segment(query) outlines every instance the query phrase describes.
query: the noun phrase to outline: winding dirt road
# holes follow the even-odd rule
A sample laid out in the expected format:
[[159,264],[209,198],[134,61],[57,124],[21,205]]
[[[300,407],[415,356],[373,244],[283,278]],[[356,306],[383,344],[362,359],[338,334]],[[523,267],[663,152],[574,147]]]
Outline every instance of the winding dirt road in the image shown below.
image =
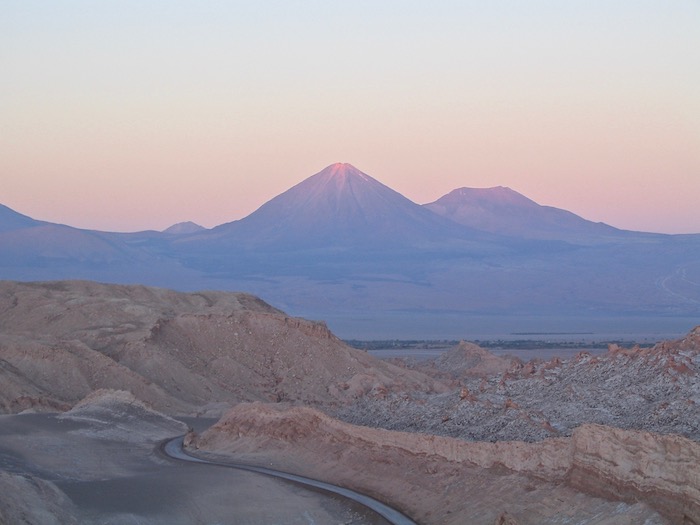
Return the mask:
[[213,461],[200,458],[186,452],[183,447],[184,436],[180,436],[164,442],[159,446],[159,451],[164,455],[175,460],[219,466],[254,472],[284,479],[303,485],[327,491],[342,496],[367,507],[384,518],[392,525],[418,525],[416,522],[396,510],[381,502],[366,495],[342,487],[305,477],[257,466]]

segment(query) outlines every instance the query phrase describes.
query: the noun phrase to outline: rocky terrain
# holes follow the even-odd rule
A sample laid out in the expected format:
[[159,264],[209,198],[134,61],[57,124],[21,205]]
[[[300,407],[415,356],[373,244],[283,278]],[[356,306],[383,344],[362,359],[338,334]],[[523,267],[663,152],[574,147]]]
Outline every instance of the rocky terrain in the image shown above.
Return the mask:
[[77,403],[72,409],[57,416],[62,421],[88,422],[90,426],[80,432],[84,434],[103,439],[126,442],[133,441],[139,443],[146,437],[153,442],[164,440],[187,431],[188,427],[182,422],[160,413],[149,407],[126,391],[117,391],[100,389],[90,394],[85,398]]
[[344,345],[323,324],[290,317],[253,296],[239,293],[207,292],[186,294],[163,289],[135,286],[107,285],[83,281],[41,283],[0,282],[0,412],[13,413],[26,410],[65,411],[88,394],[101,388],[129,390],[139,399],[168,414],[217,414],[238,401],[291,401],[314,405],[337,405],[373,392],[441,390],[441,384],[418,372],[399,368]]
[[428,364],[433,367],[421,367],[422,371],[429,372],[438,371],[430,375],[445,376],[451,379],[458,379],[464,377],[482,377],[499,375],[509,371],[514,365],[515,359],[497,356],[473,343],[462,341],[455,347],[445,352]]
[[612,345],[607,353],[595,357],[583,352],[571,359],[527,362],[498,357],[471,343],[462,343],[431,362],[410,365],[451,384],[450,392],[430,394],[390,392],[360,399],[335,411],[344,422],[309,409],[257,404],[237,406],[208,432],[190,439],[192,449],[235,458],[239,461],[263,462],[341,484],[388,499],[422,523],[684,523],[700,523],[700,430],[700,380],[700,326],[681,340],[661,343],[649,348],[622,348]]
[[[680,340],[660,343],[651,348],[622,348],[612,345],[607,353],[595,356],[583,352],[570,359],[534,360],[527,363],[496,357],[475,345],[463,343],[431,363],[422,363],[414,366],[434,376],[456,381],[450,392],[438,394],[388,394],[382,399],[360,399],[354,404],[339,410],[334,414],[348,422],[397,430],[418,432],[483,441],[521,440],[536,441],[551,437],[570,436],[576,428],[588,422],[622,428],[677,434],[700,442],[700,326]],[[473,367],[460,367],[458,362],[471,362]]]
[[[645,348],[610,347],[607,353],[594,356],[585,352],[568,359],[522,361],[494,355],[472,343],[463,342],[432,361],[388,363],[345,345],[322,323],[293,318],[248,294],[216,292],[181,293],[163,289],[69,281],[44,283],[0,282],[0,411],[10,415],[0,416],[0,522],[57,523],[184,523],[232,519],[230,487],[236,486],[237,501],[252,523],[305,523],[305,499],[265,481],[227,477],[218,470],[176,470],[153,452],[158,441],[187,431],[177,416],[226,414],[208,432],[188,434],[187,445],[196,453],[269,466],[356,489],[398,507],[424,525],[577,523],[606,524],[700,524],[700,326],[681,339]],[[313,519],[354,523],[355,512],[318,501]],[[297,521],[284,520],[285,511],[252,501],[261,488],[263,494],[274,490],[295,509]],[[168,499],[174,507],[152,506]]]

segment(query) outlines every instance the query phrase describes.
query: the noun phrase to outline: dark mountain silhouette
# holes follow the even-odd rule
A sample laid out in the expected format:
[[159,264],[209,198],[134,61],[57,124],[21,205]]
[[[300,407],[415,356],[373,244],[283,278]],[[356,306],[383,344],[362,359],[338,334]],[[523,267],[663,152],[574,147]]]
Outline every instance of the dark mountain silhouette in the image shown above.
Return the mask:
[[537,239],[557,239],[572,242],[582,241],[586,239],[599,241],[628,233],[603,223],[592,222],[563,209],[541,205],[510,188],[499,186],[491,188],[462,188],[456,189],[434,202],[424,205],[428,209],[442,216],[475,229],[505,235]]

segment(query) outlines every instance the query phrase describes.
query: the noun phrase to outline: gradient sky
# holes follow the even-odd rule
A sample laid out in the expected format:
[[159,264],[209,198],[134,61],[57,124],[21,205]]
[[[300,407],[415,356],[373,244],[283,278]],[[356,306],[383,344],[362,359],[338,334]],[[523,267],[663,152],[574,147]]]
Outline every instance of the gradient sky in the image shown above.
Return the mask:
[[586,218],[629,229],[675,233],[700,233],[700,1],[694,0],[327,1],[73,1],[2,0],[0,8],[0,203],[33,217],[87,228],[122,231],[163,228],[188,219],[209,227],[243,217],[279,193],[334,162],[348,162],[420,204],[430,202],[457,187],[508,186],[542,204],[568,209]]

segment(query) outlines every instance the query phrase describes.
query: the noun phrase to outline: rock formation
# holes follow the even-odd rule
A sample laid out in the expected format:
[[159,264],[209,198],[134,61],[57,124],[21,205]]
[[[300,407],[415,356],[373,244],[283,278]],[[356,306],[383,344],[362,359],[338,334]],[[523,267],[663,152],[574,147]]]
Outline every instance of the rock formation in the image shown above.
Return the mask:
[[[480,377],[467,366],[457,374],[449,373],[460,382],[448,393],[421,395],[388,395],[382,400],[358,399],[354,405],[341,408],[334,415],[350,423],[382,427],[394,430],[423,432],[472,440],[513,440],[536,441],[551,437],[568,436],[580,425],[592,423],[630,429],[677,434],[700,442],[700,326],[680,340],[660,343],[650,348],[622,348],[612,345],[609,352],[595,356],[583,352],[567,360],[533,361],[490,376]],[[460,370],[458,363],[452,363],[449,369]]]
[[103,388],[128,391],[157,409],[170,414],[208,413],[219,414],[225,407],[242,400],[302,402],[316,405],[337,404],[368,394],[384,395],[393,390],[433,391],[441,385],[423,375],[382,362],[341,342],[321,323],[292,318],[255,297],[240,293],[206,292],[189,294],[141,286],[104,285],[92,282],[68,281],[40,283],[0,282],[0,412],[11,413],[26,410],[65,410],[93,391]]
[[481,377],[499,375],[505,373],[515,366],[515,360],[497,356],[473,343],[461,341],[458,345],[445,352],[433,361],[436,369],[453,377]]

